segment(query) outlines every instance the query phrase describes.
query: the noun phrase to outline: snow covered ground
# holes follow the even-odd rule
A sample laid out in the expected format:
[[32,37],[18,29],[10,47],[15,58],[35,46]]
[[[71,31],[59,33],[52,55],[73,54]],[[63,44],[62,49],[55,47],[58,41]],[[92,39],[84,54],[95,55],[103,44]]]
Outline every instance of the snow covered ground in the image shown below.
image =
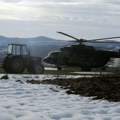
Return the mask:
[[[77,95],[69,95],[65,93],[65,90],[61,90],[59,87],[51,85],[34,84],[29,84],[24,81],[28,80],[33,79],[39,80],[53,78],[53,76],[47,75],[30,75],[32,76],[26,75],[9,75],[9,79],[7,80],[0,80],[0,120],[120,120],[120,103],[114,103],[112,102],[110,103],[106,101],[102,100],[93,100],[90,98],[84,97]],[[23,84],[19,82],[16,82],[16,80],[22,80]],[[1,73],[0,78],[2,75]],[[73,76],[68,76],[71,77]]]

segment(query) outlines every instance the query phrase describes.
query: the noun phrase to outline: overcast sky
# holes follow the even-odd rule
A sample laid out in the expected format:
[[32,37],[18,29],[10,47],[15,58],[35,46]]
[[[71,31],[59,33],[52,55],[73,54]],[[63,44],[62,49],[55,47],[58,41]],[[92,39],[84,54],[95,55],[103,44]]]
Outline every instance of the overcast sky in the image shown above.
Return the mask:
[[93,38],[103,37],[116,36],[120,36],[120,0],[0,0],[0,35],[11,37],[27,37],[44,36],[61,39],[70,39],[65,36],[60,35],[55,32],[57,31],[62,31],[68,33],[77,37],[90,39]]

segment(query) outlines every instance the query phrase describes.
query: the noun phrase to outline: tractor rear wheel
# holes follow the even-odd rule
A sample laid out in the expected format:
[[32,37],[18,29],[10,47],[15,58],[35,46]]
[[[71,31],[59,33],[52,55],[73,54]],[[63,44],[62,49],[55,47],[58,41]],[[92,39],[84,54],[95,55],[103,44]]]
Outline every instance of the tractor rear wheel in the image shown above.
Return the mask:
[[18,74],[23,72],[25,68],[25,66],[23,58],[19,56],[15,56],[11,58],[10,67],[10,68],[12,72],[13,73],[14,73]]

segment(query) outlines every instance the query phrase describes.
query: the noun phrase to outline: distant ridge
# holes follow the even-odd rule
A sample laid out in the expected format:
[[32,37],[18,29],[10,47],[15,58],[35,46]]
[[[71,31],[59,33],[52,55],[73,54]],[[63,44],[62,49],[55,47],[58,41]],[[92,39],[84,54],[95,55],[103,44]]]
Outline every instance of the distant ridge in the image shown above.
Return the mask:
[[24,38],[18,37],[8,37],[0,35],[0,39],[8,39],[13,40],[11,39],[22,40],[34,40],[32,39],[37,40],[49,40],[54,41],[52,40],[62,41],[66,41],[64,40],[63,40],[51,38],[44,36],[30,37],[26,38],[22,37]]
[[14,42],[19,43],[31,44],[29,43],[34,44],[39,44],[40,41],[40,44],[49,44],[54,45],[59,44],[60,45],[61,44],[62,45],[67,43],[69,41],[55,39],[43,36],[34,37],[28,38],[24,38],[12,37],[8,37],[0,36],[0,45],[6,45],[10,43],[16,43]]

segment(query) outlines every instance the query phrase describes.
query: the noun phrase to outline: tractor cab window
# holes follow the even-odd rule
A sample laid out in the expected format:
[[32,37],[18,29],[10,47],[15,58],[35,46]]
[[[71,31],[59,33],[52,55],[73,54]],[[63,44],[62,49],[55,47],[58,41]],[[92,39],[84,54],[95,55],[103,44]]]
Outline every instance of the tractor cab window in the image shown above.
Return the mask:
[[28,55],[28,51],[26,46],[22,46],[21,53],[23,55]]
[[12,54],[12,45],[9,45],[8,48],[8,54]]
[[20,46],[16,46],[16,52],[15,50],[16,54],[16,55],[20,55]]
[[12,54],[15,55],[20,55],[20,46],[18,45],[12,45]]

